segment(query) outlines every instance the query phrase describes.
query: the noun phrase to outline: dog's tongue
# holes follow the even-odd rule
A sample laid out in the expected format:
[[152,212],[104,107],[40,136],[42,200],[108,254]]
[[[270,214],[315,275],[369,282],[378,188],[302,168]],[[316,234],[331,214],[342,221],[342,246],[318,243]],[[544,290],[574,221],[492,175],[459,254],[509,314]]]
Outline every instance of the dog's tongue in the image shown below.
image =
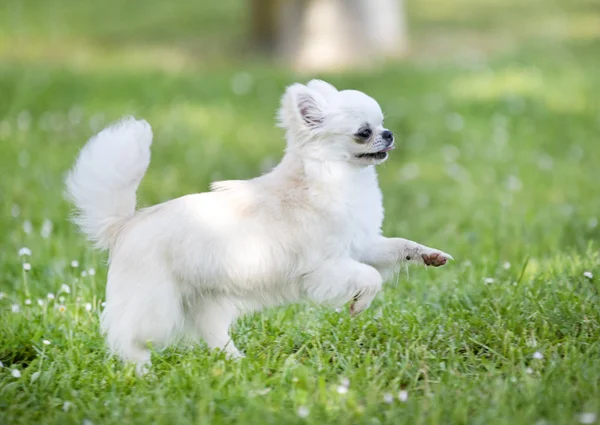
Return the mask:
[[378,152],[387,152],[392,150],[395,149],[395,144],[394,146],[393,144],[389,146]]

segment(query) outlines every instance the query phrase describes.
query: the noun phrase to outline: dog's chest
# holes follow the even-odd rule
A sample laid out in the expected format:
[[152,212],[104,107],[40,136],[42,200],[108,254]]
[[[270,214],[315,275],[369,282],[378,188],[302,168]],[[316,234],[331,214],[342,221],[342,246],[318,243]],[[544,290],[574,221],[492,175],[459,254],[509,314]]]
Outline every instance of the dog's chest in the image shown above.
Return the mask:
[[348,251],[353,257],[358,256],[363,247],[380,234],[383,217],[382,195],[378,185],[376,174],[361,175],[346,181],[339,185],[332,184],[328,188],[330,199],[326,209],[330,212],[324,233],[336,248]]
[[382,196],[379,188],[377,184],[373,184],[351,194],[348,201],[348,208],[346,214],[347,225],[346,230],[348,247],[353,251],[360,251],[365,244],[370,240],[380,234],[383,218]]

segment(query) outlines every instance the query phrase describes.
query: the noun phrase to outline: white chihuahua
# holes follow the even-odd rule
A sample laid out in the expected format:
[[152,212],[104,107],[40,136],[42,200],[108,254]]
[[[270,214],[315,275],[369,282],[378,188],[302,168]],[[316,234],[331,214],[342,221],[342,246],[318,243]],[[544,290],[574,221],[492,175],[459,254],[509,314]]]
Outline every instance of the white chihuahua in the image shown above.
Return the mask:
[[136,191],[149,165],[152,130],[146,121],[129,118],[103,130],[86,143],[67,179],[68,195],[79,211],[75,219],[85,234],[100,248],[110,250],[106,303],[101,322],[111,350],[124,359],[135,363],[141,373],[150,363],[149,342],[155,347],[164,347],[183,335],[201,338],[212,348],[220,348],[233,357],[242,356],[230,339],[229,330],[235,319],[244,313],[304,300],[339,305],[351,301],[350,314],[355,315],[368,308],[385,281],[406,262],[437,266],[444,265],[452,256],[405,239],[382,237],[381,228],[384,215],[375,166],[385,161],[394,145],[393,133],[383,127],[383,116],[377,101],[361,92],[350,90],[339,91],[327,82],[312,80],[307,85],[293,84],[283,94],[279,115],[280,125],[286,130],[287,148],[281,163],[269,173],[247,181],[229,181],[213,183],[211,192],[190,195],[136,211]]

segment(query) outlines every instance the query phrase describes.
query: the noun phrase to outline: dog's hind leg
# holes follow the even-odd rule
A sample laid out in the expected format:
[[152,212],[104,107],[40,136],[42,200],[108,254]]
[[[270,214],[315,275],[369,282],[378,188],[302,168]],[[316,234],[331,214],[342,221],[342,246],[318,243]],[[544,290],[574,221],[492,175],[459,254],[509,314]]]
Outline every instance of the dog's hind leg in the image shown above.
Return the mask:
[[107,304],[102,316],[101,325],[106,334],[108,344],[111,350],[125,361],[135,363],[138,373],[143,373],[150,364],[150,346],[154,348],[164,348],[180,335],[184,321],[180,294],[176,285],[166,273],[143,268],[125,271],[115,267],[109,271],[107,286]]
[[139,376],[145,375],[151,365],[151,354],[149,348],[140,343],[131,342],[128,346],[120,345],[118,349],[118,353],[124,361],[135,364],[136,372]]
[[235,346],[229,334],[230,326],[239,314],[238,310],[231,301],[224,299],[215,299],[207,298],[198,300],[195,304],[193,310],[188,313],[189,320],[188,327],[191,328],[192,334],[197,336],[203,339],[211,349],[219,349],[225,352],[228,357],[233,358],[240,358],[245,356]]

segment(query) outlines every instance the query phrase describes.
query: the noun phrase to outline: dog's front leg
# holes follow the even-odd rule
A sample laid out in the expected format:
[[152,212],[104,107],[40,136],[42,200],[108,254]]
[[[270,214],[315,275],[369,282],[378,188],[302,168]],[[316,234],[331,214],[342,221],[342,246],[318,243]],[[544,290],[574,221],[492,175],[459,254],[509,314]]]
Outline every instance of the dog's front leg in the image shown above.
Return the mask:
[[390,238],[380,237],[372,243],[367,245],[364,250],[362,261],[378,269],[386,278],[390,271],[398,268],[401,263],[414,263],[437,267],[445,265],[452,256],[442,251],[425,246],[413,241],[401,238]]

